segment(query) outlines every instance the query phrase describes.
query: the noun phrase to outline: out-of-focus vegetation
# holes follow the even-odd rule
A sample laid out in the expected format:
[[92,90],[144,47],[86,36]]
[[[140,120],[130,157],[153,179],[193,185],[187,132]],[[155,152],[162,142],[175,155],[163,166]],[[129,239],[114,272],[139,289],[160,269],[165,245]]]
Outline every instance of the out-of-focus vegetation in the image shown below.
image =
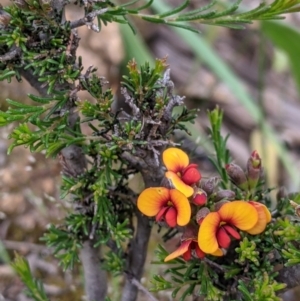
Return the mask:
[[[229,144],[233,159],[243,163],[253,149],[258,149],[262,155],[270,187],[285,186],[288,191],[299,190],[300,178],[299,174],[300,140],[299,128],[300,124],[300,96],[299,39],[300,17],[297,13],[288,17],[283,21],[256,21],[242,29],[219,28],[206,25],[194,25],[200,30],[199,34],[176,28],[170,28],[163,25],[152,25],[132,17],[131,22],[138,32],[135,36],[126,25],[120,25],[119,30],[114,23],[102,28],[102,33],[98,34],[81,27],[78,34],[84,40],[79,51],[87,67],[92,64],[100,66],[98,74],[108,78],[114,90],[119,91],[119,81],[122,68],[129,58],[135,57],[138,62],[150,61],[157,57],[168,56],[168,62],[179,94],[186,95],[188,107],[201,109],[195,126],[190,126],[191,137],[183,137],[178,134],[177,140],[186,139],[183,145],[188,151],[193,151],[206,178],[215,172],[207,159],[207,151],[211,149],[207,136],[208,119],[205,111],[218,105],[224,109],[224,133],[230,133]],[[71,274],[63,274],[57,266],[57,261],[50,256],[44,248],[36,245],[40,243],[38,240],[49,222],[59,223],[69,205],[63,201],[58,205],[52,201],[58,198],[59,175],[60,169],[56,162],[52,165],[40,155],[32,155],[25,149],[20,148],[15,150],[9,158],[6,153],[9,144],[6,140],[9,129],[0,128],[0,212],[0,237],[9,254],[2,248],[0,253],[2,264],[0,268],[0,292],[7,296],[7,300],[23,300],[21,291],[23,287],[7,265],[7,256],[13,257],[13,250],[17,250],[30,259],[36,273],[47,284],[46,289],[52,300],[80,300],[77,289],[81,290],[81,271],[77,269]],[[23,100],[26,93],[35,93],[26,82],[9,84],[1,82],[0,106],[2,110],[6,108],[5,98]],[[178,4],[175,0],[166,2],[154,0],[153,7],[156,13],[163,13],[168,7]],[[154,259],[149,257],[147,262],[144,283],[149,286],[149,275],[161,271],[150,265],[150,261]],[[109,289],[111,300],[117,300],[119,296],[116,288],[119,284],[117,278]],[[82,11],[74,6],[72,10],[67,10],[67,16],[75,19]],[[150,244],[151,254],[157,243],[158,237],[155,233]],[[243,1],[245,8],[253,6],[255,1]],[[157,296],[161,300],[170,300],[168,293]],[[222,8],[231,1],[217,1]],[[299,300],[290,293],[286,300]],[[42,253],[42,260],[37,254]]]

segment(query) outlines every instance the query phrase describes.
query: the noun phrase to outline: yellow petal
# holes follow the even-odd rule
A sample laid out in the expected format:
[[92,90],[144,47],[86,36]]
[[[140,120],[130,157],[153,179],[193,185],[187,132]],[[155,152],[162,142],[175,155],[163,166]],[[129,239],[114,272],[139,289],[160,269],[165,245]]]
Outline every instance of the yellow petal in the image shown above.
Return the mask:
[[183,241],[179,247],[172,253],[167,256],[164,260],[164,262],[166,262],[174,259],[178,257],[183,255],[184,253],[188,251],[189,247],[192,242],[192,239],[184,241]]
[[260,203],[256,202],[249,202],[250,204],[254,206],[258,213],[258,220],[254,227],[246,231],[250,234],[255,235],[262,233],[265,229],[268,222],[270,222],[271,218],[271,215],[267,207]]
[[171,189],[170,192],[170,199],[177,211],[177,223],[180,227],[181,226],[187,225],[190,221],[191,217],[191,207],[189,202],[185,195],[179,191],[175,189]]
[[211,255],[218,256],[219,257],[224,255],[224,254],[221,248],[218,248],[217,251],[216,251],[212,253],[211,254]]
[[210,212],[204,219],[200,226],[199,232],[198,235],[198,242],[200,249],[204,252],[208,254],[212,254],[218,251],[219,247],[216,236],[217,231],[219,227],[221,219],[220,218],[219,214],[216,212]]
[[227,223],[235,226],[241,230],[248,230],[252,228],[257,223],[258,219],[258,213],[256,209],[250,204],[244,201],[233,201],[223,205],[219,210],[218,212],[221,218],[221,220]]
[[189,162],[189,158],[187,154],[178,148],[167,148],[163,153],[162,157],[165,167],[166,165],[167,170],[172,171],[176,173],[181,171],[186,167],[188,166]]
[[174,187],[175,188],[181,192],[187,197],[189,197],[193,195],[194,191],[194,189],[190,186],[184,183],[177,174],[171,171],[169,171],[165,173],[166,178],[169,179]]
[[267,223],[271,222],[272,217],[270,212],[266,206],[262,204],[260,204],[264,210],[266,215],[267,221]]
[[147,216],[151,217],[156,215],[164,205],[165,204],[170,200],[170,190],[164,187],[152,187],[144,190],[139,196],[137,202],[137,206],[140,211]]

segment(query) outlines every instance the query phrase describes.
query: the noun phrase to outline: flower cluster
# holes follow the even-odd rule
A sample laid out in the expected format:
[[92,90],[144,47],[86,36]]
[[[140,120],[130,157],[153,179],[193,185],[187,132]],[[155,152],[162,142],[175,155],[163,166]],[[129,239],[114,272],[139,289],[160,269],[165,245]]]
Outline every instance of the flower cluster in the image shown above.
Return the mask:
[[[147,216],[152,217],[156,216],[156,221],[164,224],[170,227],[182,226],[186,226],[183,233],[180,246],[175,251],[165,258],[165,262],[181,256],[187,261],[193,257],[202,258],[207,254],[218,256],[223,256],[230,245],[232,239],[238,240],[241,239],[240,230],[246,232],[252,235],[256,235],[261,233],[265,230],[266,226],[271,220],[271,215],[266,206],[258,202],[253,201],[235,200],[235,194],[228,190],[221,190],[215,194],[215,201],[225,198],[225,201],[213,205],[213,210],[203,206],[207,205],[208,195],[204,188],[200,188],[201,173],[198,170],[196,164],[190,164],[188,154],[177,148],[169,148],[163,152],[162,160],[167,170],[165,176],[168,180],[170,184],[170,188],[162,187],[151,187],[144,190],[140,195],[137,201],[137,205],[140,211]],[[231,179],[241,187],[249,189],[254,188],[258,181],[261,171],[261,161],[257,152],[253,152],[247,164],[248,173],[244,175],[234,163],[225,167]],[[205,185],[209,186],[210,182],[208,180]],[[191,214],[196,212],[195,219]]]

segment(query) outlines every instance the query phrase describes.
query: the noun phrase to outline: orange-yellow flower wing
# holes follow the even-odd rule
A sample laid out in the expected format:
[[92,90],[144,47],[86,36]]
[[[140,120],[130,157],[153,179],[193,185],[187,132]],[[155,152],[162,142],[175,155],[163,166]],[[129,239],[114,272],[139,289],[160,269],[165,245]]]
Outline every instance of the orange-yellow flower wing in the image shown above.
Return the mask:
[[178,148],[167,148],[163,153],[162,158],[167,170],[172,171],[176,173],[181,171],[186,167],[188,166],[189,162],[189,158],[187,154]]
[[152,187],[144,190],[139,196],[137,202],[137,206],[140,211],[147,216],[151,217],[156,215],[164,205],[165,204],[170,200],[170,190],[164,187]]
[[219,247],[216,251],[211,254],[212,255],[220,257],[224,255],[223,251],[222,251]]
[[271,215],[269,211],[266,206],[260,203],[254,202],[249,202],[250,204],[254,206],[258,213],[258,220],[254,227],[246,231],[250,234],[255,235],[262,233],[265,229],[268,222],[269,223],[271,220]]
[[184,183],[177,174],[171,171],[169,171],[165,173],[166,178],[170,180],[175,188],[181,192],[187,197],[189,197],[193,195],[194,191],[194,189],[190,186]]
[[219,249],[219,247],[216,235],[221,221],[219,214],[216,212],[211,212],[206,216],[201,224],[198,234],[198,242],[200,249],[204,252],[208,254],[211,254],[215,252]]
[[177,211],[177,223],[179,226],[183,226],[188,224],[191,218],[191,207],[189,202],[185,195],[179,191],[175,189],[171,189],[170,192],[170,199]]
[[262,207],[266,215],[267,221],[267,223],[271,222],[272,217],[270,212],[266,206],[262,204],[259,203]]
[[191,239],[189,240],[183,241],[179,247],[172,253],[167,256],[164,260],[164,262],[166,262],[174,259],[180,256],[181,256],[188,251],[189,247],[193,240]]
[[218,212],[221,218],[221,220],[235,226],[241,230],[248,230],[252,228],[257,223],[258,219],[258,213],[256,209],[250,204],[244,201],[233,201],[223,205],[219,210]]

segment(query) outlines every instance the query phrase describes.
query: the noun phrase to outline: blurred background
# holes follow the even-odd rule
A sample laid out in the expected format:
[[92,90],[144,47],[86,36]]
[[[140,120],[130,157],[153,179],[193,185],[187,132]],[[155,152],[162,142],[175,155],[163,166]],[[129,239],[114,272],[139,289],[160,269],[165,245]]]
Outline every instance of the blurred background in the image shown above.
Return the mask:
[[[207,134],[208,120],[206,112],[217,105],[224,110],[223,135],[230,134],[228,145],[233,161],[244,168],[252,150],[258,150],[262,158],[269,187],[277,188],[284,186],[288,192],[298,191],[300,186],[299,160],[300,152],[300,58],[300,13],[287,15],[284,21],[255,22],[241,30],[235,30],[224,28],[194,24],[202,33],[198,35],[187,31],[149,23],[135,18],[130,19],[138,32],[134,35],[126,25],[109,24],[98,34],[84,27],[78,29],[81,40],[78,55],[82,56],[86,68],[92,65],[98,67],[98,74],[107,78],[116,95],[116,102],[122,102],[119,91],[121,76],[125,73],[128,60],[134,57],[140,63],[167,56],[177,94],[186,96],[186,105],[190,108],[199,108],[200,112],[195,124],[188,126],[192,136],[186,137],[179,132],[176,139],[185,141],[184,145],[193,155],[193,161],[199,163],[203,177],[211,177],[214,171],[207,158],[213,151]],[[15,251],[27,257],[35,274],[46,283],[46,290],[52,300],[60,300],[73,301],[82,300],[82,275],[79,268],[71,272],[63,273],[57,262],[39,241],[49,223],[59,223],[70,206],[67,201],[59,199],[60,167],[57,160],[47,159],[41,154],[31,154],[28,149],[20,147],[7,157],[7,148],[10,142],[7,138],[11,128],[0,128],[0,240],[0,292],[5,300],[27,301],[22,291],[23,286],[10,267],[8,261]],[[7,106],[4,99],[8,98],[28,103],[27,93],[38,93],[24,81],[20,83],[15,81],[11,84],[0,82],[0,109],[5,110]],[[162,267],[149,266],[159,239],[155,233],[149,247],[151,251],[146,266],[145,276],[141,281],[150,288],[151,273],[161,272]],[[68,20],[74,20],[82,17],[84,11],[80,7],[69,5],[66,12]],[[180,4],[181,0],[158,1],[154,2],[154,12],[161,13],[165,8],[165,4],[172,6]],[[121,278],[113,280],[109,289],[111,300],[119,300],[119,291],[115,289],[122,282]],[[260,1],[244,0],[240,9],[256,6]],[[169,292],[164,292],[156,295],[159,300],[173,300]],[[294,292],[288,292],[285,296],[285,300],[300,300]],[[209,2],[208,1],[191,1],[192,9]],[[221,9],[233,1],[218,1]],[[3,6],[11,4],[8,0],[0,0]],[[81,99],[88,98],[86,94],[80,94]],[[144,300],[142,294],[138,300]]]

